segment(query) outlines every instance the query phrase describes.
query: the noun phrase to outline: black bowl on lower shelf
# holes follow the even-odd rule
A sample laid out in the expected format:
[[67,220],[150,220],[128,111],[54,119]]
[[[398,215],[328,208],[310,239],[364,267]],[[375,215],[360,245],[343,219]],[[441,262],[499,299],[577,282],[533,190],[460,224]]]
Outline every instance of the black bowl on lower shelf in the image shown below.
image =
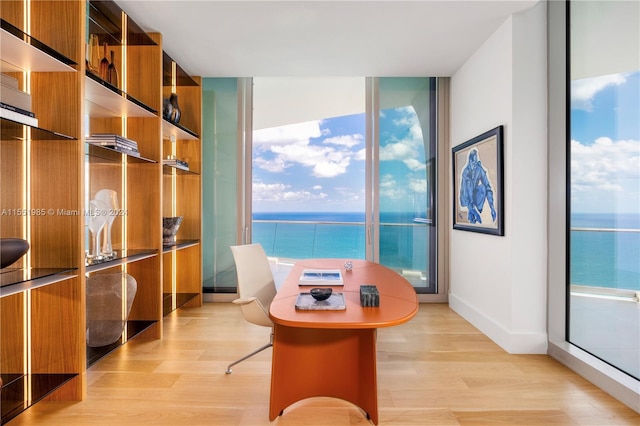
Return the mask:
[[331,296],[332,292],[332,288],[312,288],[310,291],[311,296],[315,299],[319,301],[322,301],[327,299]]
[[29,244],[26,240],[18,238],[0,238],[0,258],[1,268],[7,267],[14,263],[21,257],[29,250]]

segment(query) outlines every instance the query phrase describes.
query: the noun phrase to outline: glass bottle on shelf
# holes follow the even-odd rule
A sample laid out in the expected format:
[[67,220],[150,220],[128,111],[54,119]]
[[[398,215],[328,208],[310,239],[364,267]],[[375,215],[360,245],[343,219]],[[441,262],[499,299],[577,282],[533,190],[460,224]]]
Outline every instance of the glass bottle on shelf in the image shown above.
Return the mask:
[[87,61],[90,72],[97,74],[99,73],[100,62],[99,39],[97,34],[91,34],[89,38],[88,55]]
[[116,87],[120,87],[118,85],[118,76],[117,69],[114,63],[114,52],[112,49],[110,53],[111,55],[111,60],[108,66],[107,73],[107,82],[111,84]]
[[103,45],[104,51],[104,55],[100,62],[99,67],[99,75],[103,80],[107,81],[108,70],[109,66],[109,61],[107,58],[108,48],[108,44],[106,41]]

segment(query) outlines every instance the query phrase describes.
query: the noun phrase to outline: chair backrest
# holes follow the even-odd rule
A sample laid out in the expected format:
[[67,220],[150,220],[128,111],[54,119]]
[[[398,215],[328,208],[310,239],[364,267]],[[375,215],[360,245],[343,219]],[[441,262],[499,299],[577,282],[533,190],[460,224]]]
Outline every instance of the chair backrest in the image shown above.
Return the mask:
[[264,250],[260,244],[248,244],[244,245],[231,246],[232,252],[236,266],[238,285],[238,293],[240,298],[245,298],[254,297],[258,298],[266,311],[267,315],[271,303],[276,294],[276,289],[272,272],[268,259]]

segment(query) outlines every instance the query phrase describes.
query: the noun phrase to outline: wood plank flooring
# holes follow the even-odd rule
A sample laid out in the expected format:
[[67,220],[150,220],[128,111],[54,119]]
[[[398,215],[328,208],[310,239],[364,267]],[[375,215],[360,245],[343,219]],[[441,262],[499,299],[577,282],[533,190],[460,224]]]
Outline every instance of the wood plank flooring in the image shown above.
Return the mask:
[[[163,340],[133,340],[112,353],[89,369],[87,398],[80,402],[40,402],[10,422],[9,426],[32,425],[251,425],[343,425],[370,424],[362,411],[350,403],[330,398],[313,398],[293,404],[271,424],[268,419],[271,349],[235,366],[231,375],[224,374],[227,364],[267,342],[270,330],[244,322],[238,307],[229,303],[207,303],[201,308],[180,309],[165,318]],[[402,326],[380,329],[378,333],[378,392],[380,425],[640,425],[639,415],[546,355],[509,355],[444,304],[422,304],[416,318]]]

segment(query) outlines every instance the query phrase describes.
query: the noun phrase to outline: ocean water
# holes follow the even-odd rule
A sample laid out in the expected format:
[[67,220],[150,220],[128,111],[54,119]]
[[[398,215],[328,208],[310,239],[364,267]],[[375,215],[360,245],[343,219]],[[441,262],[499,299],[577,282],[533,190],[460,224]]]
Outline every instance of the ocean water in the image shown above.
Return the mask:
[[[635,290],[640,290],[640,231],[640,214],[572,214],[571,219],[570,254],[570,280],[572,284],[599,287]],[[637,230],[635,232],[579,231],[574,228],[617,229]]]
[[[253,241],[262,244],[268,256],[299,259],[322,257],[364,259],[366,239],[364,222],[366,214],[347,212],[332,213],[322,212],[294,213],[253,213]],[[380,219],[380,255],[382,263],[393,268],[426,271],[428,266],[427,251],[427,237],[429,230],[425,224],[413,223],[414,213],[382,213]]]
[[[269,256],[299,259],[318,257],[329,257],[365,259],[365,242],[364,213],[293,212],[289,213],[253,213],[253,240],[262,244]],[[636,290],[640,291],[640,232],[610,232],[590,230],[586,231],[572,230],[570,237],[570,280],[572,284],[600,287]],[[427,240],[430,227],[413,223],[414,213],[382,213],[380,234],[381,260],[386,266],[423,271],[428,269]],[[618,229],[640,230],[640,214],[572,214],[571,228]],[[339,222],[331,224],[321,222]]]

